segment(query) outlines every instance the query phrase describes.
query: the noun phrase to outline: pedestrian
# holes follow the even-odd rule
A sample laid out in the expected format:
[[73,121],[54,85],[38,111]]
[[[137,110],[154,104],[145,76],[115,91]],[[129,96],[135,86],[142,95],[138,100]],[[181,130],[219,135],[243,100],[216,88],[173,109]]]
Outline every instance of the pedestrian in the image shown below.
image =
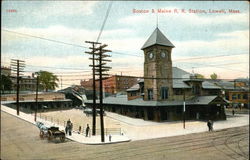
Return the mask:
[[67,136],[68,133],[68,126],[66,124],[65,130]]
[[86,132],[86,137],[88,137],[89,132],[90,128],[88,123],[87,125]]
[[71,122],[70,119],[68,119],[67,123],[68,127]]
[[72,135],[73,123],[70,122],[69,127],[69,136],[71,136]]
[[112,138],[111,134],[109,134],[109,142],[111,142],[111,138]]
[[232,113],[233,117],[235,113],[234,109],[233,108]]
[[211,131],[213,131],[213,121],[212,120],[210,121],[211,125]]
[[81,132],[81,126],[79,126],[79,130],[78,134],[82,133]]
[[211,121],[209,119],[207,123],[208,129],[210,132],[211,130]]

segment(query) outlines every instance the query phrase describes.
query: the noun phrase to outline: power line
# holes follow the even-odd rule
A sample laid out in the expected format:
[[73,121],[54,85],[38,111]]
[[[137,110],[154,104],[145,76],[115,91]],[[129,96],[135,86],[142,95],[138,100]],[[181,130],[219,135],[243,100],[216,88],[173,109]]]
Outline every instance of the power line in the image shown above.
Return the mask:
[[59,67],[45,66],[41,66],[31,65],[27,65],[25,66],[35,67],[46,68],[59,69],[72,70],[84,70],[89,71],[86,69],[79,68],[65,67]]
[[[58,43],[62,44],[69,45],[77,47],[85,48],[87,49],[88,47],[80,45],[70,43],[56,40],[46,38],[32,35],[28,34],[21,33],[17,32],[4,29],[2,29],[2,30],[7,32],[16,34],[20,35],[25,36],[36,38],[43,40],[52,41],[50,42]],[[226,54],[228,55],[221,55],[213,56],[201,57],[197,57],[182,59],[178,59],[174,60],[175,62],[178,61],[182,61],[198,59],[216,58],[221,57],[233,56],[242,55],[247,55],[245,54],[238,54],[230,55]],[[143,57],[143,55],[131,54],[120,52],[113,51],[112,53],[122,55],[126,55],[138,57]]]
[[[39,39],[48,41],[61,44],[74,46],[77,47],[88,49],[88,47],[80,45],[70,43],[56,40],[51,39],[37,36],[32,35],[23,33],[21,33],[9,30],[3,29],[2,30],[4,31],[15,34],[25,36]],[[114,54],[125,55],[140,57],[144,57],[143,56],[139,56],[134,54],[123,53],[119,52],[113,52]]]
[[[225,67],[218,67],[221,65],[217,66],[219,65],[213,65],[205,64],[205,67],[204,65],[204,64],[197,64],[196,62],[196,65],[202,65],[203,67],[194,67],[197,68],[205,68],[206,67],[207,69],[207,67],[220,68],[228,70],[236,71],[240,72],[247,73],[247,71],[240,70],[227,68]],[[226,64],[220,64],[224,66],[224,65],[228,65],[235,64],[237,63],[230,63]],[[238,63],[236,64],[241,64],[239,63]]]
[[75,44],[65,42],[56,40],[54,40],[42,37],[31,35],[17,32],[4,29],[1,30],[11,33],[13,33],[25,36],[36,38],[44,40],[53,42],[62,44],[69,45],[82,48],[87,48],[87,47]]
[[103,31],[105,25],[108,17],[109,15],[110,9],[111,11],[112,1],[110,1],[108,8],[106,12],[106,14],[103,22],[101,28],[100,32],[97,38],[96,42],[98,42]]
[[224,57],[233,56],[244,55],[246,54],[236,54],[230,55],[226,54],[228,55],[224,55],[210,56],[196,57],[191,58],[179,59],[173,60],[174,62],[181,61],[189,60],[202,59],[213,58]]

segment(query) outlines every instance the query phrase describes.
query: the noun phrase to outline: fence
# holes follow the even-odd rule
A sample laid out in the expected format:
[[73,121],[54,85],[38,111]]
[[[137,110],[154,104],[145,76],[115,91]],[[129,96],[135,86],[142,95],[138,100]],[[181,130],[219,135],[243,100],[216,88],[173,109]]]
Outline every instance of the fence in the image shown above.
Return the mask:
[[[51,116],[45,115],[40,114],[42,113],[37,113],[37,117],[45,121],[48,121],[54,124],[55,125],[66,127],[66,125],[67,121],[60,120],[57,118]],[[105,128],[104,131],[104,133],[106,136],[111,135],[121,135],[123,134],[121,128]],[[79,130],[79,126],[74,125],[74,122],[73,124],[73,132],[86,135],[86,128],[85,128],[82,126],[81,125],[81,130]],[[101,131],[100,129],[96,129],[96,135],[101,135]],[[92,130],[91,128],[89,131],[89,136],[91,136]],[[34,116],[34,112],[33,112],[30,114]]]

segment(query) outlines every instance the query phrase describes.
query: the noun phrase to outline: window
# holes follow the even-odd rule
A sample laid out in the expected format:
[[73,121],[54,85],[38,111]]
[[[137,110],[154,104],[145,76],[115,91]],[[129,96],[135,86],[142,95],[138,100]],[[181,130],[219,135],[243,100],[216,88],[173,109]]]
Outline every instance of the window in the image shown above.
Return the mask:
[[153,100],[153,89],[148,89],[148,100]]
[[247,99],[247,94],[243,94],[243,99]]
[[136,92],[131,92],[131,96],[136,96],[137,95]]
[[160,91],[161,96],[161,99],[167,99],[168,97],[168,87],[161,87],[161,93]]
[[192,90],[193,94],[198,94],[199,96],[200,92],[200,86],[196,84],[197,85],[193,85]]
[[241,99],[241,94],[238,94],[238,99]]
[[144,93],[144,86],[142,86],[140,92],[143,93]]
[[236,94],[233,94],[232,97],[233,101],[235,99],[237,99],[237,98]]

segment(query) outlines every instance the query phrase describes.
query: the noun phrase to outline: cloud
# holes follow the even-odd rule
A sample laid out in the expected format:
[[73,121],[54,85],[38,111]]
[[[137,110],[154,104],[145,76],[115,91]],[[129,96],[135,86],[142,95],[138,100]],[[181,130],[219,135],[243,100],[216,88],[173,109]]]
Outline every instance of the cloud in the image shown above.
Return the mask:
[[40,18],[46,18],[50,16],[57,16],[61,15],[65,16],[78,15],[89,15],[93,13],[94,12],[94,8],[98,2],[96,1],[53,1],[55,2],[51,2],[46,5],[41,5],[41,7],[34,12],[34,16],[36,16]]
[[[99,33],[99,30],[90,30],[82,28],[82,29],[73,28],[69,28],[64,26],[58,25],[54,25],[56,26],[50,26],[46,28],[29,28],[25,27],[13,28],[7,28],[7,30],[14,31],[20,33],[51,39],[61,41],[67,42],[80,45],[86,45],[85,42],[86,40],[90,41],[94,41],[96,40]],[[107,30],[103,31],[101,38],[101,41],[105,39],[106,40],[110,42],[115,42],[117,39],[117,37],[121,39],[125,38],[123,37],[128,37],[135,34],[135,30],[124,28],[120,28],[122,29],[117,29]],[[2,37],[4,37],[6,42],[7,40],[9,44],[10,43],[15,41],[12,40],[16,40],[20,39],[20,36],[18,36],[12,33],[4,32],[3,31]],[[34,40],[34,38],[30,38],[30,40]]]
[[215,36],[220,38],[210,41],[193,40],[189,41],[178,41],[174,42],[174,43],[176,47],[173,51],[174,52],[174,56],[178,57],[178,55],[180,56],[191,55],[189,56],[210,55],[231,54],[248,53],[249,49],[249,30],[244,30],[242,31],[237,31],[222,33],[216,34],[218,35]]
[[220,33],[216,35],[219,37],[224,37],[233,39],[237,38],[235,39],[241,39],[245,41],[246,40],[250,41],[249,40],[249,30],[239,30],[241,31],[236,31],[230,32]]

